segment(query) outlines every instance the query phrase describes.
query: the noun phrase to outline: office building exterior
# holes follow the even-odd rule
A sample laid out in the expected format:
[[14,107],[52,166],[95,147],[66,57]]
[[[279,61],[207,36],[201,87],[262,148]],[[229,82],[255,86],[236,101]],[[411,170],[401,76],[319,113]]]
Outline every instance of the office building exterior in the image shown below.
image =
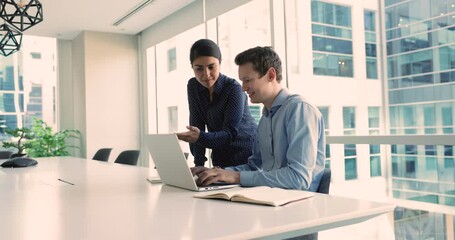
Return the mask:
[[[430,1],[414,0],[412,1],[385,1],[384,7],[386,50],[387,74],[388,96],[390,119],[390,133],[399,135],[454,134],[455,100],[455,64],[455,1]],[[392,152],[393,195],[397,198],[411,199],[445,205],[455,206],[455,173],[453,156],[453,146],[435,146],[393,145]]]
[[[403,135],[454,134],[455,98],[454,70],[455,50],[455,1],[425,1],[421,0],[403,1],[386,0],[382,2],[384,11],[383,15],[385,26],[384,38],[385,54],[383,62],[387,64],[386,78],[390,126],[390,134]],[[450,206],[455,206],[455,175],[453,146],[449,145],[436,146],[430,145],[392,145],[391,152],[391,163],[392,193],[394,198],[412,200]],[[396,225],[407,226],[408,231],[397,233],[397,237],[413,236],[420,239],[430,238],[439,239],[447,239],[453,236],[453,217],[442,214],[436,214],[425,211],[409,210],[402,210],[396,217]],[[411,228],[418,229],[413,235]],[[452,235],[447,229],[452,229]]]

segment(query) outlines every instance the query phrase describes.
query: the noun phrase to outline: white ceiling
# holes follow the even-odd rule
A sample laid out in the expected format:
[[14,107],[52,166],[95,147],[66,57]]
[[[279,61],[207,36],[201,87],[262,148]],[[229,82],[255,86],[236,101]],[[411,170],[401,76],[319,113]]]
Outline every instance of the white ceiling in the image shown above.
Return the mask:
[[52,37],[63,39],[72,40],[82,31],[91,31],[130,34],[137,34],[146,28],[194,1],[195,0],[155,0],[125,21],[118,26],[112,24],[118,20],[145,0],[46,0],[38,0],[42,4],[44,21],[32,27],[23,32],[24,35],[30,35]]

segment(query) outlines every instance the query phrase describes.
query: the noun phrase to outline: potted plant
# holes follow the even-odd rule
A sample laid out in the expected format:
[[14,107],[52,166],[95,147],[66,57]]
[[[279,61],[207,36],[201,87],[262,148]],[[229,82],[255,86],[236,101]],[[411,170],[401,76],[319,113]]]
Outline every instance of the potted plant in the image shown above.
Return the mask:
[[19,156],[41,157],[62,156],[69,156],[70,154],[68,151],[69,148],[79,148],[73,145],[68,145],[67,141],[70,139],[78,139],[80,136],[80,132],[76,130],[64,130],[56,132],[41,119],[33,118],[33,126],[30,128],[26,128],[6,129],[5,132],[18,140],[14,141],[7,141],[3,142],[3,148],[14,148],[18,149],[18,152],[12,155],[11,158]]
[[73,139],[78,139],[80,136],[80,132],[77,130],[64,130],[56,132],[53,132],[53,129],[49,126],[43,120],[35,118],[33,121],[33,125],[31,131],[33,134],[33,140],[30,142],[31,144],[30,148],[28,148],[27,152],[30,157],[40,157],[63,156],[69,156],[68,148],[79,148],[73,145],[68,145],[68,140]]
[[14,141],[4,141],[3,143],[3,147],[6,148],[16,148],[18,152],[13,154],[12,153],[11,158],[17,157],[24,156],[26,155],[25,150],[31,148],[33,143],[29,140],[33,139],[33,135],[31,131],[31,129],[23,127],[23,128],[7,129],[4,131],[14,139],[18,139]]

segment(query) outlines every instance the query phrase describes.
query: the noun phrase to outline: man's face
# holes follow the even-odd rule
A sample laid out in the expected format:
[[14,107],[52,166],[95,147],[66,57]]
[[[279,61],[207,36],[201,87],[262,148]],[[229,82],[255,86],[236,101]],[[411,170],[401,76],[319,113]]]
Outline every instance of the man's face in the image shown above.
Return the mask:
[[266,103],[270,90],[270,84],[267,74],[261,77],[259,73],[253,69],[253,64],[249,62],[239,66],[238,73],[239,71],[239,78],[242,83],[242,88],[248,95],[252,103]]
[[219,60],[214,57],[202,56],[195,59],[192,64],[192,67],[195,77],[200,84],[209,89],[212,89],[215,83],[218,78],[220,73],[219,68]]

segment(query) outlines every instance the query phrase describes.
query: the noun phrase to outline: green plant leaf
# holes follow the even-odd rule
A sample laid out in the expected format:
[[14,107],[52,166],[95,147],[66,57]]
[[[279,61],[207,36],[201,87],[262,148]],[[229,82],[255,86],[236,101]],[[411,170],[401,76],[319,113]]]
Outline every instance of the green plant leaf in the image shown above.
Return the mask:
[[4,131],[14,139],[16,138],[16,141],[3,141],[3,148],[14,148],[18,149],[18,153],[23,153],[24,149],[30,157],[39,157],[62,156],[66,156],[70,155],[68,149],[73,148],[79,148],[76,146],[66,144],[69,139],[80,139],[80,132],[77,130],[65,130],[54,132],[52,128],[47,125],[43,120],[34,118],[32,128],[25,128],[7,129]]

